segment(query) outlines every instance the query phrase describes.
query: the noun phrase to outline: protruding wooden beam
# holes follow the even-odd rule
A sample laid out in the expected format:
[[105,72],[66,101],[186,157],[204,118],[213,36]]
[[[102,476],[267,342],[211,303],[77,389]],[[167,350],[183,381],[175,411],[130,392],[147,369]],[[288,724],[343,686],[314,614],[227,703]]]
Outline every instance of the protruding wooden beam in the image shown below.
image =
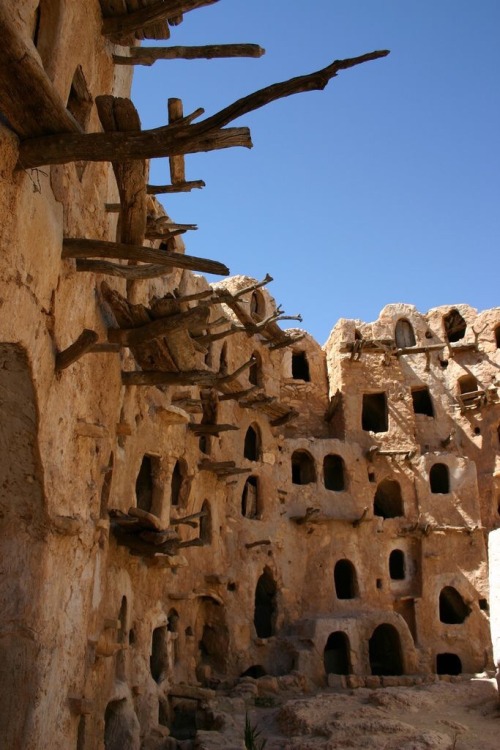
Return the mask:
[[273,427],[277,427],[282,426],[288,423],[299,416],[299,412],[292,408],[289,412],[282,416],[277,418],[270,421],[270,425]]
[[147,194],[155,195],[162,194],[168,194],[180,192],[189,192],[194,189],[201,189],[205,187],[205,182],[202,180],[196,180],[194,181],[187,181],[183,183],[178,183],[174,185],[147,185]]
[[271,545],[271,540],[267,539],[263,540],[260,540],[249,543],[246,543],[245,546],[248,550],[249,549],[259,546],[267,546]]
[[182,59],[190,60],[195,59],[210,59],[240,57],[259,58],[265,54],[265,50],[256,44],[223,44],[221,45],[187,46],[153,47],[130,47],[128,56],[113,55],[113,59],[116,64],[131,65],[141,65],[150,66],[159,60]]
[[198,8],[216,3],[219,0],[158,0],[155,2],[131,12],[103,19],[102,30],[103,35],[115,38],[123,38],[136,31],[152,24],[158,21],[169,19],[173,19],[186,12],[194,10]]
[[[184,155],[179,155],[177,156],[171,156],[169,160],[171,183],[174,185],[178,183],[184,184],[186,181]],[[183,119],[183,107],[181,99],[175,98],[168,98],[168,121],[170,125],[178,121]]]
[[21,26],[16,24],[16,4],[3,1],[0,5],[0,96],[2,119],[22,139],[48,135],[57,132],[79,132],[83,129],[67,109],[42,65],[34,44],[20,32]]
[[20,145],[19,166],[26,168],[79,160],[102,161],[152,158],[192,153],[236,146],[252,147],[248,128],[224,128],[227,124],[240,117],[279,99],[298,93],[325,88],[331,78],[335,77],[339,71],[389,55],[387,50],[373,52],[354,58],[335,61],[322,70],[269,86],[240,99],[217,113],[195,124],[184,126],[167,126],[138,133],[113,133],[67,134],[29,139]]
[[76,270],[80,272],[88,272],[111,275],[129,280],[148,279],[155,278],[170,274],[172,271],[172,267],[155,264],[147,264],[135,266],[126,266],[106,261],[82,259],[76,260]]
[[216,374],[206,370],[195,370],[179,372],[145,371],[140,371],[122,372],[122,383],[129,386],[132,385],[198,385],[208,387],[216,387],[230,382],[236,378],[253,364],[254,360],[252,357],[248,362],[245,363],[231,374],[225,375]]
[[58,371],[62,370],[68,367],[83,356],[86,353],[92,350],[93,346],[97,343],[99,336],[95,331],[85,328],[75,342],[65,349],[57,354],[55,366]]
[[198,435],[217,435],[221,432],[239,430],[239,427],[229,424],[209,424],[195,423],[191,423],[186,426],[195,434]]
[[172,331],[181,328],[187,328],[193,324],[203,322],[207,315],[207,311],[205,308],[195,307],[186,311],[171,315],[168,317],[158,319],[139,327],[126,329],[119,328],[117,329],[112,328],[108,329],[108,342],[131,347],[146,343],[155,339],[160,338]]
[[111,258],[144,262],[150,262],[168,267],[177,267],[225,276],[229,274],[229,269],[223,264],[219,262],[187,255],[146,247],[97,240],[77,238],[64,238],[63,243],[62,258]]

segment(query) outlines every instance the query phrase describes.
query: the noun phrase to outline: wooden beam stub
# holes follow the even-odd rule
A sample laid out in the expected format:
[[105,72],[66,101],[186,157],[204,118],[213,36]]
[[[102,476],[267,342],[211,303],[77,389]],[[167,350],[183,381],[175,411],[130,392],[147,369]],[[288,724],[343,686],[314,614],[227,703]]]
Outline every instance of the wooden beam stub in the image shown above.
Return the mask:
[[57,354],[56,357],[55,367],[58,372],[68,367],[80,358],[86,353],[92,350],[93,346],[97,343],[99,337],[96,331],[85,328],[75,342],[65,349]]

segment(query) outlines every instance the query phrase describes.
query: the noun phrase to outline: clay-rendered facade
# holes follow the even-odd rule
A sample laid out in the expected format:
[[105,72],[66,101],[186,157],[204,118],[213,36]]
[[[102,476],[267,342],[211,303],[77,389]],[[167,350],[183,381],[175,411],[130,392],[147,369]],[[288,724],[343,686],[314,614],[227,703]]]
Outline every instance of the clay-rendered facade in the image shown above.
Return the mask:
[[[500,308],[480,313],[462,303],[421,314],[412,305],[388,304],[374,323],[340,319],[323,348],[301,329],[279,329],[277,307],[265,284],[237,275],[210,286],[201,274],[175,265],[150,278],[124,278],[75,252],[70,239],[96,240],[184,253],[183,242],[153,194],[146,194],[147,162],[140,187],[145,224],[137,240],[134,207],[120,182],[130,166],[80,159],[22,169],[21,148],[51,134],[113,130],[96,96],[128,97],[133,67],[115,64],[112,54],[128,54],[128,46],[102,34],[103,19],[145,4],[53,0],[1,2],[0,19],[11,44],[10,82],[26,77],[26,60],[60,103],[58,124],[41,109],[18,118],[20,93],[0,97],[1,312],[0,376],[2,491],[0,526],[1,591],[0,634],[1,731],[5,748],[137,748],[195,714],[204,688],[230,687],[239,676],[303,674],[321,688],[329,675],[471,674],[492,667],[487,562],[487,532],[498,524]],[[68,346],[83,340],[79,359]],[[114,128],[126,130],[115,110]]]

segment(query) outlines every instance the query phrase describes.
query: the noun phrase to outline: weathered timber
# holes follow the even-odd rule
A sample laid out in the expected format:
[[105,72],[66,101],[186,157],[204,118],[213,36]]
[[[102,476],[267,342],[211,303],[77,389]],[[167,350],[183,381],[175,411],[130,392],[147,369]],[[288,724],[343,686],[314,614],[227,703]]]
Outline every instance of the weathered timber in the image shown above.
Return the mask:
[[21,36],[20,31],[15,22],[16,13],[11,3],[3,2],[0,6],[0,98],[2,115],[7,124],[21,139],[37,137],[59,132],[63,133],[80,132],[82,128],[65,106],[42,65],[37,50],[31,41]]
[[156,320],[140,327],[125,329],[120,328],[116,329],[108,329],[108,341],[111,343],[117,343],[123,346],[136,346],[161,337],[165,335],[169,332],[178,328],[188,328],[191,324],[202,321],[206,316],[206,309],[194,307],[187,311],[171,315],[167,317]]
[[78,259],[76,262],[76,270],[80,272],[88,272],[104,274],[124,278],[129,280],[157,278],[171,273],[172,267],[167,267],[163,265],[153,264],[147,264],[135,266],[126,266],[106,261],[91,260],[85,259]]
[[92,349],[98,340],[98,335],[95,331],[85,328],[76,341],[68,347],[56,355],[56,359],[55,366],[58,371],[65,369],[76,361],[86,353],[92,350]]
[[215,424],[191,423],[186,426],[197,435],[217,435],[221,432],[239,430],[239,427],[229,424]]
[[77,160],[100,161],[151,158],[199,152],[235,146],[252,147],[248,128],[223,128],[230,122],[273,101],[298,93],[325,88],[331,78],[335,77],[339,71],[372,60],[387,56],[387,50],[373,52],[354,58],[336,61],[319,71],[269,86],[240,99],[217,113],[199,122],[185,127],[167,126],[139,133],[116,133],[64,134],[30,139],[21,144],[19,159],[20,166],[25,168]]
[[162,194],[167,194],[181,192],[189,192],[194,189],[201,189],[205,187],[205,182],[202,180],[197,180],[193,181],[187,181],[183,183],[178,183],[174,185],[159,185],[159,186],[147,184],[147,194],[155,195]]
[[194,10],[198,8],[216,3],[219,0],[158,0],[157,2],[129,13],[108,17],[103,19],[102,30],[103,35],[107,36],[111,36],[115,39],[125,37],[137,30],[148,26],[158,21],[169,19],[173,19],[183,13]]
[[342,394],[339,388],[331,397],[325,416],[325,421],[330,422],[338,409],[341,405],[342,401]]
[[[170,174],[171,183],[174,185],[178,183],[184,184],[186,181],[184,155],[178,155],[176,156],[171,156],[169,160]],[[178,121],[183,119],[183,107],[181,99],[175,98],[168,98],[168,121],[170,125]]]
[[150,262],[168,267],[177,267],[225,276],[229,274],[229,269],[224,264],[214,261],[152,248],[97,240],[74,238],[64,238],[63,244],[62,258],[113,258],[117,259]]
[[270,421],[270,425],[273,427],[283,426],[299,416],[299,413],[294,409],[290,409],[290,411],[286,414]]
[[234,461],[219,461],[217,462],[208,460],[204,460],[198,463],[198,468],[203,471],[214,471],[230,469],[235,468],[236,465]]
[[195,370],[180,372],[147,371],[137,372],[122,372],[122,384],[127,385],[186,385],[190,384],[207,386],[207,387],[223,385],[235,379],[253,364],[254,359],[252,358],[232,373],[227,375],[216,374],[206,370]]
[[305,337],[305,333],[292,337],[288,336],[284,339],[276,343],[272,343],[269,347],[269,351],[274,351],[282,349],[292,345],[300,341]]
[[116,64],[131,65],[141,65],[150,66],[159,60],[182,59],[208,59],[238,57],[260,58],[266,51],[257,44],[223,44],[221,45],[186,46],[154,47],[130,47],[128,56],[113,55],[113,59]]
[[258,389],[258,385],[254,385],[247,389],[231,393],[223,394],[219,396],[219,401],[237,400],[237,401],[248,396],[253,393]]
[[[145,237],[147,214],[147,202],[146,186],[148,166],[144,159],[129,159],[121,161],[112,160],[112,165],[120,198],[119,232],[120,242],[132,245],[142,243]],[[117,97],[109,95],[96,96],[96,106],[102,126],[106,132],[141,132],[141,123],[137,110],[130,99]]]
[[260,540],[249,543],[246,543],[245,546],[248,549],[250,549],[257,546],[266,546],[271,545],[271,540],[267,539],[263,540]]
[[441,350],[446,347],[445,343],[441,344],[437,344],[425,346],[417,347],[418,346],[411,347],[399,348],[393,353],[398,356],[409,354],[425,353],[438,350]]

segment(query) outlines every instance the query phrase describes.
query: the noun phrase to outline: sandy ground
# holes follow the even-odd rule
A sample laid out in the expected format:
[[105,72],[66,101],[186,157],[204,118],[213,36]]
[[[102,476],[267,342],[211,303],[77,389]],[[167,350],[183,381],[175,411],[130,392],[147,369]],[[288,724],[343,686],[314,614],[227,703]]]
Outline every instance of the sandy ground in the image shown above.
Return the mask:
[[256,701],[268,706],[252,706],[253,701],[233,702],[226,729],[223,733],[203,732],[204,738],[197,747],[235,749],[245,747],[242,741],[245,711],[247,711],[252,726],[260,731],[255,748],[259,750],[261,741],[266,740],[265,750],[500,750],[500,707],[495,679],[475,678],[467,681],[457,683],[439,682],[432,685],[412,687],[391,687],[375,689],[335,690],[328,689],[313,695],[294,696],[280,693]]

